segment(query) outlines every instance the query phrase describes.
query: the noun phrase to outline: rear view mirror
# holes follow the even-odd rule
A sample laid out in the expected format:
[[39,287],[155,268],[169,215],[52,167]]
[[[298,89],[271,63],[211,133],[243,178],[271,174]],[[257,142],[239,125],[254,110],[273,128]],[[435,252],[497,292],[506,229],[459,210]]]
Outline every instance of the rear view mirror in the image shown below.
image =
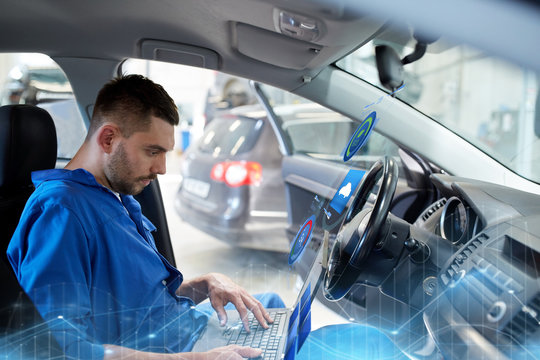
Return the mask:
[[380,45],[375,48],[376,61],[380,82],[384,87],[392,92],[399,88],[404,83],[404,72],[402,62],[395,50],[389,46],[385,45]]

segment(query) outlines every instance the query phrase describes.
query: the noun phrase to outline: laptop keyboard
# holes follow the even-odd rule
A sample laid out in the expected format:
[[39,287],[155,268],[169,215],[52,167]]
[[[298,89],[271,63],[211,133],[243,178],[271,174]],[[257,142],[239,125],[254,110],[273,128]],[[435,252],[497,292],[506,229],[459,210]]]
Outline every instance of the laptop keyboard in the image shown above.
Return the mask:
[[234,331],[228,341],[228,344],[235,344],[257,348],[264,351],[258,359],[269,360],[275,359],[282,354],[278,354],[278,349],[282,334],[278,334],[279,326],[281,321],[286,319],[286,312],[279,311],[275,312],[270,312],[270,317],[275,321],[270,324],[268,329],[264,329],[250,312],[248,316],[250,332],[248,334],[242,326],[240,331]]

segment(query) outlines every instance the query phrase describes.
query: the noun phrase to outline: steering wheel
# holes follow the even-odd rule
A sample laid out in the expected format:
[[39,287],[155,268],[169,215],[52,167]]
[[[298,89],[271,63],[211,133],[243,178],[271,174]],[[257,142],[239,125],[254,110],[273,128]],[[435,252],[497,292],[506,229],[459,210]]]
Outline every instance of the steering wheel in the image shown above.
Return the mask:
[[[378,236],[386,221],[387,215],[397,186],[398,174],[398,168],[394,161],[391,157],[386,156],[375,163],[364,177],[355,195],[352,203],[340,227],[332,249],[325,275],[324,286],[324,295],[329,300],[336,301],[344,297],[354,284],[370,253],[378,241]],[[365,209],[365,204],[382,176],[377,192],[374,207]]]

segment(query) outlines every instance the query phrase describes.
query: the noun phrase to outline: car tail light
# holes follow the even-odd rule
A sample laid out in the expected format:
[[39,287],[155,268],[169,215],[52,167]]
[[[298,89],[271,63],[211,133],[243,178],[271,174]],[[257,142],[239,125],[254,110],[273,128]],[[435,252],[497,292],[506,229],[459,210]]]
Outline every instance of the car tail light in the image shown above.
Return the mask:
[[262,168],[261,164],[257,162],[237,161],[227,161],[218,163],[211,169],[211,179],[212,179],[218,182],[224,182],[231,187],[236,187],[244,185],[252,185],[259,186],[262,179]]

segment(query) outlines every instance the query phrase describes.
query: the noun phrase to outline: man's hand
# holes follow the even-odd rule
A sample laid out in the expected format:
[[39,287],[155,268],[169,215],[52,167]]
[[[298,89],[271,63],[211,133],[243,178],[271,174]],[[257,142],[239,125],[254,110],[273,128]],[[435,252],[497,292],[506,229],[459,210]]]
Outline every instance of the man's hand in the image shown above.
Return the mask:
[[262,351],[258,349],[236,345],[231,345],[213,349],[207,352],[201,353],[184,353],[168,354],[143,352],[127,348],[113,345],[104,345],[105,349],[105,353],[104,360],[121,360],[125,359],[134,360],[191,360],[241,360],[245,358],[255,358],[261,355]]
[[251,295],[247,291],[236,284],[229,278],[221,274],[213,273],[208,275],[208,295],[212,306],[216,311],[220,320],[221,325],[225,325],[227,321],[227,315],[224,306],[231,302],[236,308],[240,315],[245,329],[249,332],[248,310],[252,312],[255,317],[264,328],[268,328],[267,322],[272,322],[272,320],[262,304]]
[[248,347],[244,347],[237,345],[231,345],[222,347],[211,350],[205,353],[201,353],[201,359],[210,360],[241,360],[245,358],[255,358],[261,355],[262,351],[258,349]]
[[[230,302],[235,306],[240,315],[245,329],[249,332],[248,311],[251,311],[259,322],[264,328],[268,328],[268,322],[273,322],[269,315],[260,302],[250,295],[247,291],[236,284],[228,277],[224,275],[216,273],[210,273],[199,278],[183,283],[181,287],[177,290],[177,294],[181,296],[189,296],[197,303],[208,297],[219,318],[221,325],[225,325],[227,321],[227,316],[224,307]],[[204,299],[200,296],[205,293]]]

